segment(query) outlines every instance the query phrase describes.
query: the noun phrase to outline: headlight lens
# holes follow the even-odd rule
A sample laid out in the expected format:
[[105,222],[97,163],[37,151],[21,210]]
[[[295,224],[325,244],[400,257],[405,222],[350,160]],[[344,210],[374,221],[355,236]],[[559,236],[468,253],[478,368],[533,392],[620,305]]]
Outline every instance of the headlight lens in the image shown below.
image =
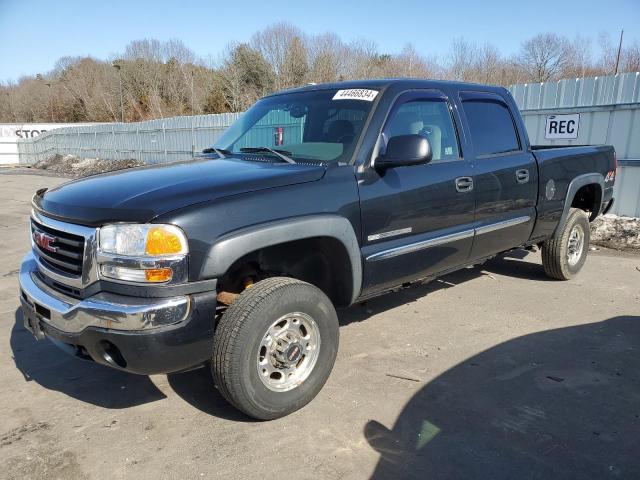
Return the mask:
[[187,281],[187,260],[188,246],[186,236],[180,228],[172,225],[150,224],[114,224],[101,227],[98,233],[98,259],[100,276],[129,283],[159,283],[180,282]]
[[115,224],[102,227],[99,233],[99,250],[104,253],[127,256],[149,256],[156,257],[186,254],[188,250],[187,241],[183,231],[172,225],[143,225],[123,224],[119,225]]

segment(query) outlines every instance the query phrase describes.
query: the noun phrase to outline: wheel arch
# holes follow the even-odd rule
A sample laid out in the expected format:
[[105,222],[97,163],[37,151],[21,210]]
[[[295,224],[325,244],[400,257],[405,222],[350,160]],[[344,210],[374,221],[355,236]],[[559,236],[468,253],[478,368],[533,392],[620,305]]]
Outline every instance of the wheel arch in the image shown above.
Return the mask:
[[312,248],[314,254],[322,255],[327,259],[336,259],[330,264],[325,265],[336,278],[335,286],[319,285],[332,299],[336,300],[336,294],[330,295],[332,289],[336,286],[344,286],[349,290],[344,299],[337,295],[340,304],[352,304],[360,293],[362,285],[362,261],[359,244],[351,223],[345,218],[337,215],[323,214],[266,223],[245,228],[223,236],[211,246],[200,269],[200,278],[223,278],[245,259],[250,260],[254,254],[268,254],[271,264],[275,255],[281,256],[283,265],[287,262],[287,255],[300,259],[300,250]]
[[[591,213],[589,219],[591,222],[598,216],[601,210],[602,201],[604,189],[604,178],[602,174],[598,173],[591,173],[581,175],[575,178],[569,183],[560,220],[554,232],[554,237],[561,231],[567,219],[569,212],[572,207],[580,208],[586,211],[588,206],[592,206]],[[581,192],[592,191],[591,198],[591,205],[587,205],[585,200],[580,196]]]

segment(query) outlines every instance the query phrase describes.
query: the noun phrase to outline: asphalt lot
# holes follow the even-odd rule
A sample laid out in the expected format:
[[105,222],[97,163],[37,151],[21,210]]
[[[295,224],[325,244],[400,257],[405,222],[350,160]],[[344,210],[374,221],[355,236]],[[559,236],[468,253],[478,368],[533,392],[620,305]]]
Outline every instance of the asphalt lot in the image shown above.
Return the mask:
[[21,325],[16,278],[21,258],[29,247],[27,224],[32,192],[65,181],[61,178],[14,173],[0,173],[0,230],[4,248],[0,271],[0,477],[63,479],[254,478],[336,479],[395,478],[451,479],[640,478],[640,256],[605,250],[592,252],[580,277],[570,282],[555,282],[544,277],[539,254],[513,255],[452,274],[442,279],[340,311],[341,344],[337,362],[326,387],[311,404],[291,416],[272,422],[254,422],[227,405],[217,392],[204,369],[181,374],[147,377],[130,375],[71,358],[46,341],[36,342]]

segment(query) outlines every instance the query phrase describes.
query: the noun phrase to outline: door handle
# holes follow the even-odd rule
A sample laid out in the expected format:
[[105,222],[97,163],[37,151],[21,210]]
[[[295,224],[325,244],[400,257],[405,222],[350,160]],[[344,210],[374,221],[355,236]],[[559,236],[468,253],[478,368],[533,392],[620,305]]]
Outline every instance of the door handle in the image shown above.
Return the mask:
[[518,183],[523,184],[528,182],[529,180],[529,171],[526,169],[521,169],[516,171],[516,178]]
[[473,190],[473,178],[471,177],[459,177],[454,180],[456,181],[455,182],[456,190],[461,193],[469,192]]

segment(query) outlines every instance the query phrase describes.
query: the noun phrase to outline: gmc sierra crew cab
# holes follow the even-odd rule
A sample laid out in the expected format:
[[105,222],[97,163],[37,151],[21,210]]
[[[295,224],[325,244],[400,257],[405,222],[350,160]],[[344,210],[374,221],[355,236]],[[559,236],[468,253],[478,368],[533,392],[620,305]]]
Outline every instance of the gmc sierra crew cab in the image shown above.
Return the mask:
[[277,93],[259,100],[196,160],[97,175],[34,194],[31,220],[32,248],[22,262],[19,278],[24,324],[38,339],[47,338],[77,357],[140,375],[177,372],[203,366],[210,369],[221,395],[247,415],[260,419],[274,419],[303,407],[319,392],[332,370],[339,342],[337,308],[484,261],[510,249],[541,247],[544,272],[554,279],[569,280],[581,270],[588,252],[589,223],[612,206],[616,166],[615,152],[611,146],[538,147],[530,145],[524,123],[509,92],[501,87],[437,81],[394,79],[313,85]]

